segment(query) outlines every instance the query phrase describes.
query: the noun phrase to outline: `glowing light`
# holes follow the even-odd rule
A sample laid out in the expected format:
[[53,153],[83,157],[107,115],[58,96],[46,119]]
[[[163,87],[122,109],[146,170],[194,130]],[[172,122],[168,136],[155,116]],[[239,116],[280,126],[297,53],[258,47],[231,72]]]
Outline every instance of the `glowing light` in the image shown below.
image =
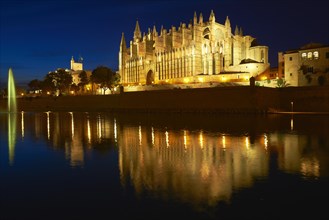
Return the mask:
[[49,116],[49,112],[50,111],[46,112],[47,116],[47,137],[49,141],[50,138],[50,121]]
[[226,77],[224,76],[222,76],[222,81],[226,81]]
[[185,78],[184,81],[184,83],[189,83],[189,79],[187,78]]
[[198,78],[199,82],[203,82],[205,80],[201,77]]
[[263,80],[265,80],[263,81],[267,80],[267,76],[263,76],[262,79]]
[[169,147],[170,146],[169,141],[169,135],[168,131],[165,132],[166,146]]
[[114,118],[114,137],[116,143],[117,141],[117,129],[116,118]]
[[245,139],[246,148],[249,149],[250,145],[249,138],[247,136]]
[[226,138],[224,134],[222,137],[222,144],[224,151],[226,148]]
[[91,143],[91,134],[90,121],[88,116],[87,119],[87,129],[88,143]]
[[152,143],[153,147],[155,144],[155,140],[154,129],[155,128],[151,127],[151,133]]
[[290,121],[290,124],[291,132],[294,128],[294,121],[293,116]]
[[21,128],[22,138],[24,138],[24,111],[21,111]]
[[100,115],[98,115],[97,124],[97,130],[98,138],[100,141],[102,137],[101,132],[101,120]]
[[203,140],[203,131],[200,131],[199,140],[201,150],[202,148],[203,150],[204,145]]
[[74,120],[73,113],[71,112],[69,112],[71,116],[71,130],[72,140],[74,136]]
[[50,93],[51,92],[47,91],[47,95],[50,95]]
[[268,147],[268,139],[267,134],[264,134],[264,144],[266,151]]
[[139,144],[141,147],[142,143],[142,130],[140,125],[139,127]]
[[187,132],[188,131],[184,130],[184,148],[187,149]]

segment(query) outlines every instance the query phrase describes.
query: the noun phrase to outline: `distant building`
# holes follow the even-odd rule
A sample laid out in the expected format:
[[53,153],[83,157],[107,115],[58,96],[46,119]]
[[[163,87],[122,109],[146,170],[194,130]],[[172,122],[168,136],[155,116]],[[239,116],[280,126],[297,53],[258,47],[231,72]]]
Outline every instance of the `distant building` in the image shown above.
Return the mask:
[[204,82],[239,81],[249,81],[250,77],[258,75],[269,69],[268,56],[268,47],[259,45],[254,37],[243,34],[241,27],[236,26],[233,34],[230,21],[226,16],[225,24],[216,23],[215,14],[211,11],[209,19],[206,23],[201,13],[198,19],[195,12],[193,20],[188,25],[181,23],[177,30],[173,25],[168,31],[162,27],[158,34],[155,26],[142,35],[138,21],[137,20],[134,35],[127,48],[124,34],[122,34],[119,55],[119,72],[121,76],[122,85],[166,84]]
[[279,73],[283,75],[288,85],[293,86],[311,86],[329,84],[329,46],[315,43],[310,43],[298,49],[294,50],[289,50],[284,53],[282,52],[279,53]]

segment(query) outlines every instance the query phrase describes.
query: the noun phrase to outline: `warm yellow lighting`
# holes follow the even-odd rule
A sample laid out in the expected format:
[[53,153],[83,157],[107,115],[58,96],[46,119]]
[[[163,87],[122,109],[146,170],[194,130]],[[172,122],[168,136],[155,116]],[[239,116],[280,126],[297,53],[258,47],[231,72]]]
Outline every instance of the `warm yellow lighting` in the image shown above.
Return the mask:
[[245,80],[249,80],[249,76],[247,76],[246,75]]
[[222,76],[222,81],[226,81],[226,77],[224,76]]
[[267,76],[263,76],[262,79],[263,80],[265,80],[263,81],[267,80]]
[[71,134],[73,140],[74,134],[74,121],[73,112],[69,112],[71,116]]
[[91,143],[91,129],[90,124],[89,117],[87,117],[87,129],[88,143]]
[[184,81],[184,83],[189,83],[189,79],[187,78],[185,78]]
[[246,148],[249,149],[250,143],[249,142],[249,138],[247,136],[245,139]]
[[198,78],[199,82],[203,82],[204,81],[203,77],[200,77]]
[[264,144],[266,151],[268,147],[268,138],[266,134],[264,134]]
[[21,111],[21,126],[22,138],[24,138],[24,111]]
[[187,132],[188,131],[184,130],[184,148],[186,151],[187,147]]
[[74,94],[74,91],[69,92],[72,94]]
[[116,118],[114,118],[114,137],[116,143],[117,141],[117,129]]
[[226,147],[226,139],[224,135],[222,137],[222,143],[224,150]]
[[151,132],[152,146],[156,145],[155,144],[155,140],[154,129],[155,128],[151,127]]
[[169,141],[169,133],[167,130],[165,133],[166,142],[166,146],[169,147],[170,146]]
[[50,93],[51,92],[47,91],[47,95],[50,95]]
[[139,144],[141,147],[142,143],[142,130],[140,125],[139,127]]
[[21,96],[24,96],[24,93],[21,93]]
[[203,143],[204,145],[203,140],[203,131],[200,131],[199,139],[200,147],[202,150],[204,146]]

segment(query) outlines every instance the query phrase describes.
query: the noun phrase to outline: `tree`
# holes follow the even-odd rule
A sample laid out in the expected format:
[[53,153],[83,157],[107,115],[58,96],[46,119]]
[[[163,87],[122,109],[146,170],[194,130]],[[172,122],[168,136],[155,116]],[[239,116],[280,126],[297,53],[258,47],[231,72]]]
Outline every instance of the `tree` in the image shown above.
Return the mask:
[[91,78],[92,82],[98,84],[101,89],[102,87],[104,95],[107,89],[111,89],[111,91],[114,87],[114,86],[118,84],[120,79],[119,75],[113,71],[109,68],[104,66],[100,66],[93,70],[92,73]]
[[83,92],[84,92],[85,84],[86,86],[89,82],[87,74],[85,71],[83,71],[79,73],[79,77],[80,81],[78,85],[81,89],[82,91]]
[[57,69],[56,71],[48,73],[45,79],[45,81],[52,82],[56,90],[58,90],[61,95],[64,92],[68,92],[72,83],[73,80],[71,74],[63,69]]
[[287,87],[289,85],[283,78],[279,78],[277,81],[277,87],[282,88],[283,87]]
[[43,82],[37,79],[35,79],[31,80],[28,84],[29,88],[34,91],[41,90],[42,88],[42,84]]

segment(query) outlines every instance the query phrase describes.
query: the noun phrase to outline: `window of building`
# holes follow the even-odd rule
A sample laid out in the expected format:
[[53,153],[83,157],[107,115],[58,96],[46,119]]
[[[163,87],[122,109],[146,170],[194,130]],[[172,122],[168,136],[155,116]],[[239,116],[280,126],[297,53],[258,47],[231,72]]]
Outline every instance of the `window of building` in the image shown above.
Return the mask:
[[289,57],[289,60],[292,61],[292,57]]
[[318,59],[319,57],[319,52],[318,51],[314,51],[313,54],[314,59]]
[[290,76],[292,76],[292,73],[290,73]]
[[329,52],[326,52],[326,59],[329,59]]
[[307,58],[311,60],[312,58],[312,52],[308,52],[307,57]]
[[307,73],[313,73],[313,67],[307,67]]
[[302,58],[304,61],[307,57],[307,54],[305,53],[306,52],[302,53]]

